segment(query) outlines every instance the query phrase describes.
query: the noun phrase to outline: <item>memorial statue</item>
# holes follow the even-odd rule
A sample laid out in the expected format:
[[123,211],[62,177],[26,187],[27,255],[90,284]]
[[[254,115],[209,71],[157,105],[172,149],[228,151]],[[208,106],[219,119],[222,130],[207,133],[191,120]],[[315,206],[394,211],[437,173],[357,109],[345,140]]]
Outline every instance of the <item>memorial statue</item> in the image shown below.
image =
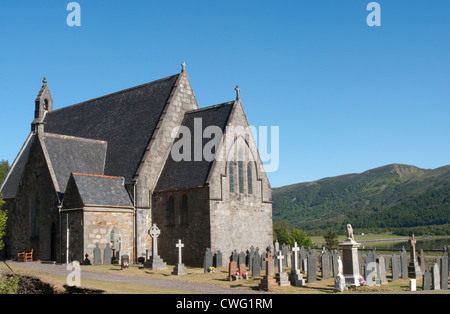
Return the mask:
[[352,226],[349,224],[347,224],[346,235],[347,235],[347,239],[353,240],[353,241],[355,240],[354,237]]

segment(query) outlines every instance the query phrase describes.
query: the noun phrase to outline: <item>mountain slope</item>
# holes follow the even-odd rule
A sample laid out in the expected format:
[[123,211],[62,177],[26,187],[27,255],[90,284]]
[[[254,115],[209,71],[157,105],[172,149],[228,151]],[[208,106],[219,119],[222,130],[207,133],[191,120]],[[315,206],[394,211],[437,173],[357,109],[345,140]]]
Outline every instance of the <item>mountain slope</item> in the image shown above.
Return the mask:
[[377,229],[403,231],[413,228],[435,225],[441,225],[450,224],[450,165],[432,170],[424,169],[406,165],[393,164],[369,170],[360,174],[351,174],[281,187],[273,190],[273,213],[274,221],[285,220],[293,227],[310,231],[309,234],[317,234],[329,228],[337,230],[345,230],[344,226],[350,222],[355,229],[372,230]]

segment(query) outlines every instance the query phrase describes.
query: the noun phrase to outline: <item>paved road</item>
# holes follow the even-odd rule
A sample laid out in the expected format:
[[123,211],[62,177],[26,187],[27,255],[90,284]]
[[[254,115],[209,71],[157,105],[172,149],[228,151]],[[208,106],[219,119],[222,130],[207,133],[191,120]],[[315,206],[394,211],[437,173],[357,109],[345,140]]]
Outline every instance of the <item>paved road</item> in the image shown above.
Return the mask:
[[[261,294],[265,292],[246,290],[242,289],[222,287],[211,285],[185,282],[174,280],[163,279],[147,277],[141,277],[118,275],[103,273],[99,273],[81,270],[81,280],[85,279],[89,279],[108,282],[116,282],[136,284],[157,287],[173,289],[184,290],[188,293],[193,292],[211,294]],[[60,265],[52,264],[44,264],[37,262],[20,263],[12,261],[7,261],[8,265],[38,270],[66,277],[71,272],[66,269],[67,265],[65,264]]]

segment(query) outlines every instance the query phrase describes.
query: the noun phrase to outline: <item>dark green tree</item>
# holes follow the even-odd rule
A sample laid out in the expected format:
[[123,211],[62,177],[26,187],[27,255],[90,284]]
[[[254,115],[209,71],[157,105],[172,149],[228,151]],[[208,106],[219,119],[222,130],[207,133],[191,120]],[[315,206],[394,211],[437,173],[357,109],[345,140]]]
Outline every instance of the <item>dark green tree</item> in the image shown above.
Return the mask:
[[0,163],[0,184],[2,183],[8,172],[10,167],[8,161],[5,160],[1,160]]
[[5,203],[2,197],[1,192],[0,194],[0,249],[1,251],[4,247],[3,237],[5,236],[6,229],[7,213],[6,209],[3,208],[4,203]]
[[337,248],[338,244],[339,244],[338,239],[338,235],[334,229],[331,228],[327,230],[324,236],[323,235],[326,245],[326,247],[329,249],[333,248]]

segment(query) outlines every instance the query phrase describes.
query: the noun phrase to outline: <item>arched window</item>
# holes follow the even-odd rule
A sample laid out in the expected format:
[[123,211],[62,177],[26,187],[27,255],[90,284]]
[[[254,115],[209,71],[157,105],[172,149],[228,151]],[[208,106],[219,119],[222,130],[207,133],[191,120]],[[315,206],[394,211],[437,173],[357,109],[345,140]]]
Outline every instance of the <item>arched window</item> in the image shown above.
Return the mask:
[[183,195],[182,200],[181,215],[180,219],[180,223],[183,225],[187,225],[188,223],[188,197],[185,195]]
[[174,200],[173,196],[170,196],[168,201],[167,208],[167,225],[174,225],[175,223],[175,215],[174,204]]
[[233,162],[229,162],[229,175],[228,173],[229,179],[229,185],[230,193],[234,193],[235,192],[234,183],[234,169],[235,167]]
[[238,153],[238,179],[239,189],[239,193],[244,193],[244,170],[243,155],[242,150],[239,150]]
[[248,194],[253,194],[252,183],[252,168],[251,163],[248,163],[247,166],[247,180],[248,190]]

